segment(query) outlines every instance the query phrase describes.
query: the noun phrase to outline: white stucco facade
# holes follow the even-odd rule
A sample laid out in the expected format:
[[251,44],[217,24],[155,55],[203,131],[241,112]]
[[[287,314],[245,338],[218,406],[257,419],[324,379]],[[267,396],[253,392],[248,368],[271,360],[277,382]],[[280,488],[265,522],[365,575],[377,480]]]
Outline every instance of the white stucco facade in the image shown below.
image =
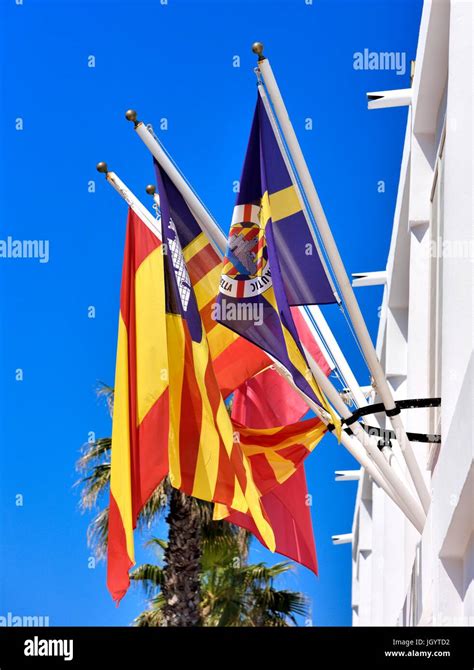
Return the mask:
[[[474,625],[474,503],[472,362],[473,336],[473,131],[473,3],[468,0],[429,0],[424,3],[399,184],[377,344],[377,350],[396,399],[442,397],[441,409],[415,409],[402,412],[407,431],[442,434],[441,445],[412,443],[433,498],[422,536],[416,531],[382,490],[364,474],[359,481],[352,532],[353,586],[352,599],[353,625]],[[368,114],[385,114],[383,108]]]

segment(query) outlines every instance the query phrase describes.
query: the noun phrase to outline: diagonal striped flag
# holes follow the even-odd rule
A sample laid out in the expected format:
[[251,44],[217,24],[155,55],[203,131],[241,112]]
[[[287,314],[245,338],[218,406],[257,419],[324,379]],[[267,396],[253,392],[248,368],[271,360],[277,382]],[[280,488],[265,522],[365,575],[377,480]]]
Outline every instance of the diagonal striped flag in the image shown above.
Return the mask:
[[[312,418],[286,426],[263,429],[252,429],[233,422],[242,450],[250,465],[253,480],[261,495],[260,503],[272,527],[275,543],[275,550],[306,566],[317,574],[317,563],[312,528],[311,517],[306,498],[307,491],[304,469],[304,460],[320,441],[328,428],[317,418]],[[225,520],[245,528],[254,534],[266,547],[271,549],[260,532],[252,516],[234,508],[230,505],[214,504],[214,520]]]
[[181,217],[188,211],[186,206],[179,212],[177,208],[185,203],[169,181],[164,181],[161,171],[156,170],[160,200],[162,233],[166,252],[164,260],[166,295],[166,325],[170,382],[169,476],[173,486],[192,496],[205,500],[224,503],[251,514],[259,530],[274,549],[273,533],[260,503],[260,494],[253,481],[250,465],[239,443],[235,439],[233,428],[214,371],[213,363],[195,292],[183,254],[175,218]]

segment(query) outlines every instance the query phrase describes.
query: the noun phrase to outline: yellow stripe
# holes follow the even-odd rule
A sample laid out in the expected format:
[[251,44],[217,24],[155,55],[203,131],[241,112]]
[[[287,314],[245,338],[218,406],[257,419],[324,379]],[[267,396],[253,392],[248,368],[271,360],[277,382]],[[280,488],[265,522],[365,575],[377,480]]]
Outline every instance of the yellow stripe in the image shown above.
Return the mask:
[[286,188],[269,195],[267,190],[262,197],[262,208],[261,215],[263,223],[266,224],[271,216],[273,223],[282,220],[302,210],[301,205],[294,186],[290,186]]
[[228,328],[217,323],[207,335],[210,350],[213,361],[228,347],[240,337]]
[[224,519],[230,515],[230,511],[227,505],[219,503],[215,503],[214,505],[213,514],[213,520],[215,521],[219,521]]
[[255,485],[253,480],[250,466],[246,457],[244,457],[243,461],[246,472],[247,482],[245,497],[249,506],[249,511],[262,537],[270,551],[274,552],[276,547],[275,537],[271,526],[264,516],[262,511],[260,495]]
[[307,365],[306,361],[296,344],[294,339],[290,333],[282,323],[282,330],[286,344],[289,358],[292,363],[305,378],[324,409],[330,414],[332,423],[337,427],[340,423],[332,409],[332,408],[314,378],[311,371]]
[[[326,432],[326,427],[322,424],[303,434],[290,436],[283,440],[275,447],[267,447],[256,444],[241,444],[244,454],[249,457],[258,454],[263,454],[273,471],[278,482],[282,483],[288,479],[296,470],[295,466],[292,461],[279,453],[288,447],[298,444],[303,446],[310,452],[314,449]],[[255,435],[257,441],[258,439],[258,431],[252,431]]]
[[119,510],[125,533],[127,552],[130,559],[134,563],[133,521],[132,516],[131,477],[130,444],[129,405],[128,345],[128,340],[126,328],[120,313],[119,321],[115,379],[114,410],[113,415],[111,461],[111,491]]
[[179,431],[181,411],[181,398],[184,368],[184,353],[185,341],[180,316],[173,314],[166,314],[166,328],[168,336],[167,340],[170,369],[172,370],[172,376],[170,386],[170,411],[168,452],[169,458],[169,474],[172,485],[176,488],[180,488],[181,482],[180,462],[179,453]]
[[219,265],[210,271],[193,286],[195,294],[198,308],[200,310],[212,299],[216,297],[219,291],[219,286],[221,275],[221,266]]
[[268,462],[274,473],[276,479],[280,484],[286,481],[290,476],[296,472],[296,469],[292,462],[288,460],[274,452],[272,455],[267,457]]
[[[249,455],[264,454],[268,455],[282,451],[291,446],[298,444],[303,445],[308,451],[312,451],[316,445],[324,435],[326,431],[325,425],[321,423],[320,425],[304,434],[296,434],[280,441],[277,446],[271,447],[260,444],[258,440],[259,436],[257,431],[255,431],[255,443],[242,443],[241,445],[245,454]],[[247,439],[253,436],[246,433]],[[261,433],[263,436],[263,429]]]
[[190,242],[183,250],[183,256],[186,263],[190,261],[192,257],[204,248],[209,242],[204,232],[202,232]]
[[[218,472],[219,462],[220,440],[206,388],[205,381],[205,374],[209,358],[209,353],[206,341],[204,337],[201,343],[192,342],[195,375],[202,401],[201,429],[198,455],[196,465],[192,495],[203,500],[212,501],[214,495]],[[231,425],[226,438],[232,440],[232,429]],[[230,420],[228,416],[229,425]]]
[[234,494],[233,499],[231,504],[231,508],[237,511],[241,512],[245,514],[249,511],[249,506],[245,495],[239,483],[238,479],[234,475]]
[[161,246],[150,253],[140,265],[136,273],[135,280],[136,375],[137,393],[137,421],[139,425],[150,409],[168,386],[168,365],[166,339],[166,331],[164,322],[165,306],[165,298],[163,272],[163,255]]
[[217,428],[221,436],[227,453],[230,455],[233,447],[234,434],[233,427],[225,404],[222,397],[216,414],[216,420]]
[[[289,358],[292,363],[306,379],[324,409],[330,414],[332,423],[336,426],[336,434],[340,440],[341,423],[337,416],[316,382],[301,352],[297,346],[293,337],[281,322],[281,327],[285,342]],[[278,309],[273,287],[264,292],[263,296],[278,313]]]

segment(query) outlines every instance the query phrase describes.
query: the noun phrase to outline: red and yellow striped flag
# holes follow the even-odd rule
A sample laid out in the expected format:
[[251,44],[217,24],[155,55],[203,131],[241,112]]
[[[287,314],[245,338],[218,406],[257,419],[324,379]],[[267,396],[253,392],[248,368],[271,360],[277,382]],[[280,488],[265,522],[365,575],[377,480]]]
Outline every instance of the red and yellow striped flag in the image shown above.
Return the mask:
[[161,242],[130,208],[128,216],[121,291],[116,368],[112,439],[112,451],[108,543],[107,584],[116,602],[122,598],[129,586],[128,570],[134,563],[133,529],[140,511],[153,491],[168,472],[168,411],[169,401],[168,362],[164,319],[165,309],[164,267]]
[[[286,426],[270,428],[249,428],[233,421],[234,433],[234,440],[239,446],[239,450],[248,464],[249,472],[260,497],[272,491],[285,482],[295,473],[306,457],[320,441],[327,431],[327,427],[319,418],[315,417]],[[227,517],[233,505],[226,505],[215,504],[214,519],[221,519]],[[273,552],[275,547],[269,547]]]

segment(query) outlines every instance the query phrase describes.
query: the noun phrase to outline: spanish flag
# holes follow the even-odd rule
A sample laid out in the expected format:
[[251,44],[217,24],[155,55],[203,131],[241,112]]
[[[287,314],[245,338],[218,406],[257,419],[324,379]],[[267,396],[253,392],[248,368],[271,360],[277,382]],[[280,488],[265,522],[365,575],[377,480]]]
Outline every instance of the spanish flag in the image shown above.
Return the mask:
[[116,367],[112,438],[112,451],[108,542],[107,585],[114,599],[119,602],[129,587],[128,569],[134,564],[133,532],[139,512],[153,491],[168,472],[168,443],[169,375],[165,321],[164,257],[162,242],[130,208],[128,215],[121,290]]

